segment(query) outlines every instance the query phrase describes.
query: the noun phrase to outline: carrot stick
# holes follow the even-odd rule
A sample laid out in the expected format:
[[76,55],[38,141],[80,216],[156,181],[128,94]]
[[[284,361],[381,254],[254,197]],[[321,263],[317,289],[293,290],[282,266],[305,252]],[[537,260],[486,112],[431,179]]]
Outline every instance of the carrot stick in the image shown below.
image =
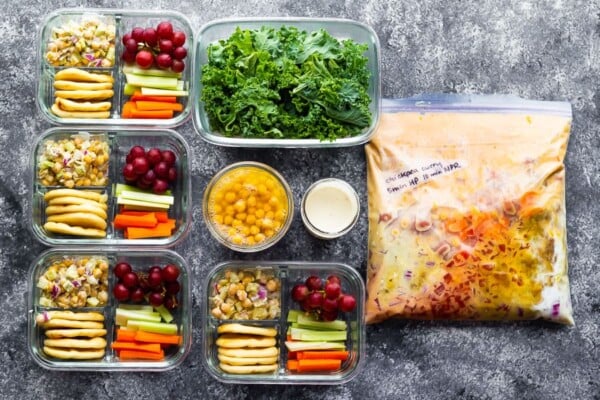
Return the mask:
[[180,103],[173,103],[158,101],[147,101],[137,100],[136,105],[138,110],[152,111],[157,110],[169,110],[181,112],[183,109],[183,105]]
[[288,359],[287,364],[287,369],[291,371],[297,371],[298,369],[298,365],[299,361],[291,359]]
[[116,330],[116,335],[117,341],[122,342],[126,341],[127,342],[131,342],[135,340],[135,337],[136,331],[125,330],[120,328]]
[[161,349],[161,353],[153,353],[144,351],[128,350],[121,350],[118,354],[120,359],[123,360],[145,359],[148,360],[164,360],[164,353]]
[[131,111],[136,107],[134,102],[128,101],[123,104],[122,111],[122,117],[125,118],[132,118]]
[[172,344],[177,345],[182,342],[182,337],[178,335],[171,335],[154,333],[150,332],[140,331],[136,331],[135,340],[139,342],[146,342],[164,344]]
[[[166,211],[162,211],[158,212],[154,212],[156,218],[158,222],[167,222],[169,221],[168,214]],[[173,229],[175,227],[174,223],[173,225]]]
[[[323,350],[325,351],[306,351],[298,352],[297,356],[298,360],[305,359],[323,359],[342,360],[342,361],[347,359],[349,354],[348,351]],[[289,358],[289,352],[288,355]]]
[[155,213],[149,213],[145,215],[131,215],[117,214],[114,219],[114,224],[115,228],[120,229],[128,227],[147,227],[152,228],[156,226],[158,222],[154,214]]
[[128,210],[124,210],[119,213],[124,215],[143,216],[152,213],[153,213],[158,223],[159,222],[167,222],[169,218],[168,217],[168,212],[166,211],[144,211]]
[[132,96],[130,97],[130,101],[157,101],[161,102],[176,103],[178,99],[174,96],[146,96],[142,95],[141,91],[136,90]]
[[126,227],[126,233],[129,239],[151,238],[156,237],[167,237],[172,235],[173,226],[169,221],[164,223],[158,223],[155,227],[151,228],[137,227]]
[[166,119],[173,118],[173,110],[155,110],[157,111],[138,110],[137,108],[131,110],[131,118],[150,119]]
[[299,359],[298,362],[297,372],[308,372],[333,371],[338,370],[341,366],[341,360],[319,359]]
[[301,352],[296,352],[288,351],[288,359],[298,359],[298,354]]
[[128,350],[143,351],[155,353],[159,353],[162,352],[160,343],[146,343],[128,342],[124,342],[116,341],[111,344],[112,349],[117,350]]

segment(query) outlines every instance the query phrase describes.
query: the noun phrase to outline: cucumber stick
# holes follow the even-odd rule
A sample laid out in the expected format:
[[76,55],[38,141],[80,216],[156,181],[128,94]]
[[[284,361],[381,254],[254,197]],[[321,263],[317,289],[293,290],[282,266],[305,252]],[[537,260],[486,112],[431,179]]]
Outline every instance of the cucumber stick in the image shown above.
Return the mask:
[[304,328],[316,330],[323,330],[344,331],[347,329],[347,325],[345,321],[341,320],[327,321],[318,321],[311,317],[300,313],[297,317],[297,324],[299,328]]
[[[114,192],[116,196],[120,196],[123,191],[136,192],[144,193],[148,193],[148,191],[137,187],[121,183],[116,183],[114,188]],[[172,193],[170,189],[163,193],[166,195],[171,195]],[[151,309],[151,306],[147,306],[150,307]]]
[[128,84],[145,88],[154,88],[170,90],[176,90],[177,86],[178,78],[166,77],[148,76],[133,74],[125,74],[126,78]]
[[141,88],[142,95],[153,96],[172,96],[181,97],[188,96],[189,92],[186,90],[171,90],[161,89],[146,87]]
[[286,341],[285,344],[289,352],[293,352],[313,350],[344,350],[347,348],[343,342],[312,342],[290,341]]
[[127,328],[149,332],[156,333],[171,335],[176,335],[178,331],[178,328],[176,324],[156,322],[151,322],[135,320],[129,320],[127,324]]
[[298,328],[291,327],[290,331],[292,340],[307,341],[344,341],[347,339],[347,335],[346,331],[323,331]]
[[174,197],[166,195],[158,195],[145,192],[140,192],[123,190],[119,196],[120,198],[141,201],[151,203],[174,205]]
[[152,68],[144,69],[134,66],[125,65],[123,68],[123,73],[128,74],[132,74],[148,76],[171,77],[177,78],[181,78],[182,73],[172,72],[174,71],[160,69],[156,68]]
[[[141,91],[143,87],[132,85],[128,83],[124,85],[123,93],[128,96],[132,96],[136,91]],[[176,90],[181,91],[179,90],[184,90],[184,81],[180,80],[177,81],[177,86]]]
[[122,205],[134,206],[138,207],[142,207],[146,210],[152,209],[154,210],[158,209],[163,210],[167,210],[171,207],[167,204],[164,204],[152,202],[143,201],[130,199],[119,196],[117,199],[117,204]]

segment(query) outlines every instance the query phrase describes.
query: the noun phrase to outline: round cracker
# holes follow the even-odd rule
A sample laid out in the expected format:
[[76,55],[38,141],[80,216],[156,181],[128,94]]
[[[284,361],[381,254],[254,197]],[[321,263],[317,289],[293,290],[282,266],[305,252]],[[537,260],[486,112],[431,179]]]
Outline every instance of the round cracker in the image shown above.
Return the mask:
[[111,101],[87,102],[89,101],[82,102],[74,101],[67,99],[57,97],[55,101],[62,111],[85,111],[90,112],[107,111],[111,109],[112,105]]
[[107,226],[106,220],[92,213],[82,212],[76,212],[74,213],[70,213],[51,215],[47,217],[47,222],[52,222],[65,223],[72,226],[80,226],[86,228],[93,228],[101,230],[105,230]]
[[251,365],[253,366],[245,365],[244,366],[238,365],[231,365],[223,363],[218,364],[222,370],[228,373],[235,374],[258,374],[262,373],[275,372],[279,366],[277,364],[265,365]]
[[52,113],[61,118],[68,118],[91,119],[107,119],[111,116],[109,111],[67,111],[60,108],[57,103],[54,103],[51,108]]
[[271,346],[273,347],[251,349],[237,348],[228,348],[218,347],[218,354],[227,356],[232,357],[247,358],[264,357],[275,357],[279,355],[279,351],[277,347]]
[[76,68],[67,68],[57,72],[55,75],[55,80],[63,80],[85,82],[107,82],[114,83],[114,78],[110,75],[99,73],[95,73]]
[[81,198],[103,203],[107,201],[107,196],[93,191],[63,188],[59,189],[56,189],[46,192],[44,196],[44,200],[48,201],[48,200],[56,198],[65,196],[69,196]]
[[44,346],[47,346],[57,348],[66,348],[87,350],[90,349],[104,349],[107,344],[106,340],[102,337],[92,337],[94,338],[84,339],[62,338],[51,339],[49,338],[44,340]]
[[99,90],[112,89],[113,85],[111,82],[81,82],[65,80],[54,80],[54,88],[58,90]]
[[66,235],[75,236],[102,238],[106,238],[106,231],[92,228],[86,228],[75,226],[71,226],[67,224],[63,223],[55,222],[46,222],[44,225],[44,229],[48,232]]
[[277,329],[273,328],[258,327],[235,323],[228,323],[220,325],[217,329],[217,333],[233,333],[254,335],[271,337],[275,337],[277,334]]
[[227,356],[222,354],[218,354],[218,358],[220,362],[225,363],[231,365],[236,365],[240,366],[245,365],[269,365],[277,363],[278,357],[235,357]]
[[43,349],[44,353],[52,357],[60,359],[72,359],[76,360],[97,359],[103,357],[105,353],[105,349],[97,350],[60,349],[47,346],[44,346]]
[[57,318],[53,318],[42,324],[41,326],[46,329],[55,328],[75,328],[96,329],[100,329],[104,328],[104,324],[102,322],[92,321],[84,321],[64,319]]
[[59,197],[53,198],[47,201],[48,205],[65,205],[76,204],[80,205],[82,204],[86,204],[99,207],[103,209],[103,210],[107,210],[107,204],[103,202],[99,202],[79,197],[69,196],[63,196]]
[[216,342],[217,346],[228,348],[242,348],[246,347],[253,348],[258,348],[275,346],[276,342],[275,338],[271,337],[257,336],[234,334],[227,333],[219,336]]
[[52,319],[76,320],[85,321],[104,321],[104,315],[99,312],[84,312],[62,311],[45,311],[38,314],[36,318],[36,322],[40,323],[44,323]]
[[46,337],[51,338],[62,338],[85,337],[98,337],[105,336],[107,333],[106,329],[49,329],[45,331]]
[[61,98],[71,99],[94,100],[102,100],[114,97],[114,91],[111,89],[104,89],[102,90],[55,90],[55,96]]
[[52,215],[68,213],[80,212],[91,213],[96,215],[104,219],[107,219],[107,214],[105,210],[98,206],[89,204],[75,204],[71,205],[58,205],[48,206],[45,211],[47,215]]

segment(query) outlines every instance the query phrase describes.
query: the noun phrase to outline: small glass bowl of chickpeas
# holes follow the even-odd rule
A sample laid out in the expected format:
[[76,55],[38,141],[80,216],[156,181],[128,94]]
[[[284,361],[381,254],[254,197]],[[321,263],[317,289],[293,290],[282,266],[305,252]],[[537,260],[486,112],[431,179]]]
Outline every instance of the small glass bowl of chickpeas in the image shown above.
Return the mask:
[[219,171],[208,184],[204,193],[203,212],[205,222],[210,232],[220,243],[229,248],[241,252],[255,252],[263,250],[275,244],[283,237],[290,227],[293,216],[293,197],[290,187],[282,176],[270,166],[257,162],[246,161],[232,164]]

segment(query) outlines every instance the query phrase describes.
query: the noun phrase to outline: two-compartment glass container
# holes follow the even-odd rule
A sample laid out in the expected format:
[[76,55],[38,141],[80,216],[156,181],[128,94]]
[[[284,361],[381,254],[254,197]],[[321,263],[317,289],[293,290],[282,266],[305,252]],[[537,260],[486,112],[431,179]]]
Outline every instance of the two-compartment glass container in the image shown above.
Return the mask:
[[[206,277],[202,289],[205,296],[202,303],[202,331],[203,361],[209,373],[221,382],[230,383],[261,384],[341,384],[349,381],[359,373],[365,358],[365,335],[364,312],[365,289],[362,279],[355,269],[345,264],[329,262],[278,261],[231,261],[218,264]],[[287,334],[292,322],[288,322],[289,310],[300,310],[300,305],[292,300],[291,292],[294,285],[303,283],[310,276],[316,276],[324,281],[331,275],[339,277],[343,293],[355,296],[356,308],[350,312],[339,312],[338,319],[347,322],[347,339],[342,343],[348,353],[348,358],[341,363],[341,367],[333,371],[325,372],[297,372],[289,370],[287,362],[291,356],[286,347]],[[217,344],[219,327],[230,323],[234,323],[264,328],[273,328],[277,331],[275,346],[280,350],[273,371],[264,373],[250,373],[226,372],[221,365],[220,355],[222,351]],[[258,314],[261,319],[256,319],[252,311],[246,311],[244,305],[234,304],[235,310],[224,312],[221,304],[223,299],[239,296],[239,293],[227,292],[233,281],[232,275],[242,279],[250,277],[258,281],[264,276],[263,284],[268,290],[264,303],[268,304],[268,309]],[[272,292],[270,285],[277,288]]]
[[[130,248],[115,249],[83,248],[63,248],[46,250],[31,265],[28,276],[27,291],[28,348],[35,362],[46,369],[57,370],[110,371],[163,371],[171,369],[181,364],[191,349],[192,340],[191,279],[190,272],[186,262],[182,257],[170,250],[155,250],[151,252]],[[175,264],[179,270],[178,280],[180,289],[177,295],[178,307],[171,311],[180,341],[178,345],[172,345],[164,348],[164,357],[160,360],[121,360],[112,346],[116,339],[116,308],[123,305],[113,297],[112,291],[117,281],[114,271],[115,265],[122,262],[129,263],[134,271],[145,271],[148,267],[156,265],[162,267],[169,264]],[[87,303],[81,306],[67,298],[66,303],[58,303],[64,289],[68,283],[63,280],[56,284],[56,291],[43,292],[43,288],[47,281],[39,281],[53,264],[68,266],[75,265],[82,268],[82,273],[87,274],[86,267],[91,260],[94,269],[103,264],[102,269],[108,268],[103,277],[97,276],[99,283],[107,278],[109,284],[98,291],[108,292],[107,300],[94,306]],[[57,311],[61,313],[68,312],[91,314],[100,314],[105,318],[101,323],[106,331],[104,334],[95,332],[99,328],[56,327],[52,328],[45,325],[44,318],[56,321],[61,318],[52,313]],[[83,342],[89,339],[99,340],[103,338],[106,344],[94,350],[85,348]],[[101,357],[88,359],[82,352],[104,350]],[[88,295],[103,298],[104,294],[88,291]],[[47,303],[50,297],[55,297],[56,304]],[[54,337],[62,330],[65,337]],[[67,271],[67,275],[71,273],[78,273],[75,271]],[[81,291],[81,286],[79,291],[74,287],[74,293]],[[54,349],[43,349],[47,345]],[[79,323],[88,321],[74,321]],[[71,357],[66,359],[60,357]]]
[[[55,124],[66,124],[123,125],[127,126],[138,125],[161,127],[174,127],[186,121],[191,116],[194,99],[190,97],[194,92],[195,83],[193,76],[194,44],[194,33],[190,21],[180,13],[168,10],[150,11],[115,9],[60,9],[48,15],[41,25],[38,38],[37,87],[36,103],[44,118]],[[185,66],[177,80],[178,88],[189,93],[176,98],[183,110],[174,112],[173,117],[159,118],[150,114],[143,117],[123,118],[124,105],[132,98],[125,93],[126,79],[124,71],[126,64],[122,58],[125,47],[122,40],[123,36],[135,27],[154,28],[163,20],[171,23],[174,31],[181,31],[187,36],[183,46],[187,51],[187,55],[183,60]],[[110,103],[109,115],[105,118],[84,118],[79,115],[71,117],[56,114],[52,109],[56,99],[57,90],[72,90],[78,87],[54,87],[57,72],[81,63],[80,58],[87,58],[89,62],[83,61],[87,66],[75,66],[83,71],[108,75],[113,78],[112,89],[115,94],[102,100]],[[91,99],[68,97],[72,100],[78,101]],[[129,67],[136,67],[136,63],[129,63]],[[112,61],[102,61],[108,58]]]

